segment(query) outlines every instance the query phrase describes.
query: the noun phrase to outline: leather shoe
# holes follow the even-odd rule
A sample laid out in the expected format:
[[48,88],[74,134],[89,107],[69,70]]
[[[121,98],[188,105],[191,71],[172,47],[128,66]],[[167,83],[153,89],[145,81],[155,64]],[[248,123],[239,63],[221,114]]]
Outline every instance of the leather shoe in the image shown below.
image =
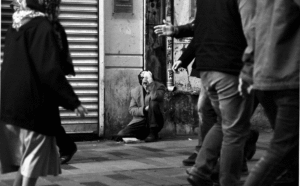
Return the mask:
[[187,179],[188,182],[193,186],[213,186],[213,182],[211,180],[207,180],[203,179],[198,176],[193,175],[189,175]]
[[65,164],[71,160],[73,156],[77,151],[77,147],[75,145],[75,147],[71,153],[70,154],[62,155],[60,156],[61,164]]
[[183,160],[182,162],[184,166],[193,166],[195,163],[197,157],[197,153],[192,153],[194,154],[191,154],[188,158]]
[[154,142],[158,141],[158,134],[150,133],[146,139],[145,138],[145,142]]

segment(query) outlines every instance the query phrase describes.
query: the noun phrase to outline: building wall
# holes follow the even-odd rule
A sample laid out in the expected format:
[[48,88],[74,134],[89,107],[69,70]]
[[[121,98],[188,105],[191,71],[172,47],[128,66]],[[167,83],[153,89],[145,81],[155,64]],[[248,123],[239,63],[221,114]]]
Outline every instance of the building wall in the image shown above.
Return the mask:
[[[195,4],[197,0],[174,0],[174,25],[182,25],[186,24],[190,22],[194,19],[196,8]],[[189,77],[190,72],[191,74],[191,69],[192,63],[188,66],[188,70],[180,71],[180,73],[174,75],[175,86],[180,90],[187,91],[199,91],[199,86],[201,82],[199,78],[193,77]],[[182,53],[186,48],[190,42],[191,38],[184,38],[180,39],[174,39],[174,61],[178,60]]]
[[114,1],[105,1],[104,5],[105,7],[105,51],[105,92],[104,107],[105,111],[104,128],[104,135],[107,136],[113,135],[130,122],[131,118],[128,112],[128,109],[130,101],[130,90],[138,85],[137,74],[143,69],[144,65],[144,1],[139,0],[137,1],[133,1],[133,14],[129,13],[113,13],[113,6]]

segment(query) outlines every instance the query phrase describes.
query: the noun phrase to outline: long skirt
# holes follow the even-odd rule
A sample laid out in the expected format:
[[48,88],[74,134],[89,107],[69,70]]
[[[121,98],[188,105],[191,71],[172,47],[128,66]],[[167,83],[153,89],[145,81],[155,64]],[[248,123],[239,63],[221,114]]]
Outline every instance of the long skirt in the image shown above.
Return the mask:
[[30,178],[37,178],[41,176],[53,175],[55,176],[61,173],[60,163],[59,158],[58,150],[56,146],[56,140],[54,136],[48,136],[37,133],[33,131],[21,128],[13,125],[0,123],[0,171],[3,175],[5,173],[14,172],[20,170],[22,176]]

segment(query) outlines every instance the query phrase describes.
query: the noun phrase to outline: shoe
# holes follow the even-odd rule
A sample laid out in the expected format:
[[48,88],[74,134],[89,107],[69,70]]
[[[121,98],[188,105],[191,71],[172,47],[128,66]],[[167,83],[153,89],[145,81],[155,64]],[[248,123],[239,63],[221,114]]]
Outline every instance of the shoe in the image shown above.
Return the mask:
[[256,143],[258,139],[259,135],[259,132],[256,130],[251,130],[248,138],[245,144],[244,154],[246,159],[249,160],[251,160],[254,155],[256,151]]
[[189,175],[187,179],[188,182],[193,186],[212,186],[214,185],[212,181],[210,180],[205,180],[201,178],[198,176],[193,175]]
[[71,153],[66,155],[61,155],[60,158],[61,164],[65,164],[71,160],[73,156],[77,151],[77,147],[75,145],[75,147]]
[[158,134],[156,133],[150,133],[145,140],[145,142],[154,142],[158,141]]
[[194,154],[191,154],[188,158],[183,160],[182,162],[184,166],[193,166],[195,163],[197,157],[197,153],[192,153]]

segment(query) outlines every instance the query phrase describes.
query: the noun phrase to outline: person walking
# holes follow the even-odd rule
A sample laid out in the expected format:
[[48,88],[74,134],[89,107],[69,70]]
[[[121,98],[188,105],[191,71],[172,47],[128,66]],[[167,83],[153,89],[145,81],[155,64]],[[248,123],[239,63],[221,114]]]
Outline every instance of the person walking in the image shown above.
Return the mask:
[[216,165],[220,156],[220,184],[223,186],[236,186],[240,177],[243,158],[243,150],[245,142],[250,130],[250,118],[252,114],[253,97],[244,98],[239,95],[238,88],[239,81],[238,76],[243,64],[241,59],[244,51],[247,45],[243,31],[238,1],[226,0],[222,1],[212,0],[197,0],[197,10],[194,29],[194,36],[191,42],[183,53],[179,60],[174,63],[173,68],[175,72],[181,67],[186,68],[191,61],[195,58],[193,66],[199,73],[205,90],[216,112],[221,119],[221,124],[216,123],[210,130],[206,136],[196,159],[196,163],[189,173],[188,180],[192,185],[196,185],[211,186],[213,183],[211,179],[212,172]]
[[1,173],[5,173],[18,171],[14,184],[16,186],[31,186],[36,184],[38,177],[50,175],[57,175],[61,173],[55,136],[61,125],[58,106],[75,111],[77,115],[84,116],[87,112],[86,108],[82,106],[77,96],[68,82],[61,67],[61,58],[58,44],[53,27],[48,18],[51,14],[54,5],[59,4],[59,1],[37,0],[16,0],[20,8],[13,15],[13,24],[8,30],[6,36],[4,54],[1,77],[1,118],[0,167]]
[[279,0],[275,1],[269,0],[257,1],[253,8],[256,16],[252,19],[252,23],[248,30],[251,42],[244,54],[243,58],[245,63],[240,75],[240,93],[245,96],[250,92],[254,92],[265,110],[267,116],[274,131],[273,137],[266,152],[256,164],[245,181],[244,186],[258,186],[273,185],[278,177],[284,174],[285,172],[290,171],[295,179],[291,185],[299,185],[299,73],[300,45],[300,0]]

